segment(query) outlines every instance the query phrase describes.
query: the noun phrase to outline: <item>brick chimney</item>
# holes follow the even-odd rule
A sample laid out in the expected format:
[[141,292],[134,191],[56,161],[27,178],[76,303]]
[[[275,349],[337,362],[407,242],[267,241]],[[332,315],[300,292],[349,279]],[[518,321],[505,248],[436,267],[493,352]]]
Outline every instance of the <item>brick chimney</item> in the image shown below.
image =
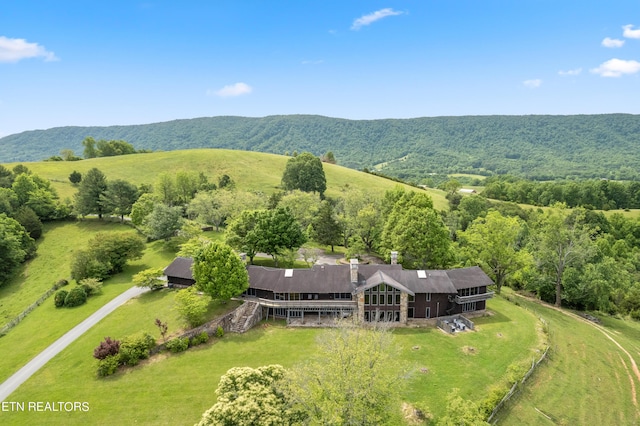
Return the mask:
[[350,258],[350,273],[351,283],[356,284],[357,286],[358,280],[358,259],[356,259],[352,258],[351,260]]
[[393,265],[396,265],[397,263],[398,256],[398,252],[396,251],[391,251],[391,255],[390,257],[391,261],[389,262]]

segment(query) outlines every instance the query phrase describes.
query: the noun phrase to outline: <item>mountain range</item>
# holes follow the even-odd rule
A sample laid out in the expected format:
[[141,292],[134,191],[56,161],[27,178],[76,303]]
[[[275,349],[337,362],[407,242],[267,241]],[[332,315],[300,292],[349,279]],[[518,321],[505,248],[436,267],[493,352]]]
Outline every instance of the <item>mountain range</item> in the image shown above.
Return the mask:
[[640,115],[620,114],[592,115],[464,116],[366,120],[351,120],[311,115],[288,115],[257,118],[229,116],[207,117],[138,125],[95,127],[66,127],[29,131],[0,138],[0,163],[38,161],[59,154],[62,149],[71,149],[81,156],[83,138],[90,136],[97,140],[125,140],[139,149],[162,151],[196,148],[222,148],[282,154],[307,151],[320,155],[332,150],[339,164],[352,168],[372,170],[418,183],[434,174],[463,173],[486,175],[512,174],[536,180],[590,178],[604,178],[640,180],[640,155],[636,154],[640,141]]

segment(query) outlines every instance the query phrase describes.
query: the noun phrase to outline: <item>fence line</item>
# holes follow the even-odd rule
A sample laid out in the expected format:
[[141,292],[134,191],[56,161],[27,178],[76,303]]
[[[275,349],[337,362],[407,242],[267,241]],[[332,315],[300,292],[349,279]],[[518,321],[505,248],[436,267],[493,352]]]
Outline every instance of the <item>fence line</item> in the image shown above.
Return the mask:
[[[530,377],[536,369],[546,358],[550,348],[550,345],[547,345],[545,351],[537,361],[533,360],[531,368],[526,372],[521,380],[515,382],[508,392],[501,400],[496,406],[487,420],[488,423],[491,423],[494,418],[506,402],[508,402],[512,397],[524,384]],[[539,317],[539,320],[546,326],[548,326],[546,322],[543,318]]]
[[31,312],[37,307],[41,305],[44,301],[57,291],[57,290],[64,285],[59,282],[52,287],[48,290],[38,299],[18,315],[0,329],[0,337],[4,336],[9,331],[17,325]]

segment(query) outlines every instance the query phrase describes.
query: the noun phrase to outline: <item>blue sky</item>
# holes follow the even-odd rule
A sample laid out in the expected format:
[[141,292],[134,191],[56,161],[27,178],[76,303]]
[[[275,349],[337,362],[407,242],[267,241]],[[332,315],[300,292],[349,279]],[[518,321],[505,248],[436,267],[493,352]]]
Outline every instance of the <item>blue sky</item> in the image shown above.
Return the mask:
[[31,130],[61,126],[137,124],[216,115],[262,116],[280,114],[314,114],[353,119],[402,118],[450,115],[640,113],[640,2],[636,0],[520,0],[310,1],[298,0],[128,1],[2,0],[0,7],[0,136]]

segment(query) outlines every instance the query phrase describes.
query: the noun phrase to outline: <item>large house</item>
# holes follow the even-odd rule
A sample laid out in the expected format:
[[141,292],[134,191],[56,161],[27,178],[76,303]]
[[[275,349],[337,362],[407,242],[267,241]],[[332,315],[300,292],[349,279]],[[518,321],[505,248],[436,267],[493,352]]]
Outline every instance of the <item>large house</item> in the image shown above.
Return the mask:
[[[354,315],[362,321],[386,321],[406,324],[413,319],[426,319],[482,311],[486,308],[486,300],[493,297],[493,292],[488,292],[486,287],[494,283],[478,266],[448,270],[406,270],[392,260],[392,264],[380,265],[375,264],[360,265],[356,259],[352,259],[350,265],[317,265],[309,269],[282,269],[248,265],[249,289],[243,294],[261,305],[266,317],[293,319],[298,318],[304,320],[306,315],[343,317]],[[178,257],[164,270],[169,286],[189,286],[195,283],[191,272],[192,258]]]

